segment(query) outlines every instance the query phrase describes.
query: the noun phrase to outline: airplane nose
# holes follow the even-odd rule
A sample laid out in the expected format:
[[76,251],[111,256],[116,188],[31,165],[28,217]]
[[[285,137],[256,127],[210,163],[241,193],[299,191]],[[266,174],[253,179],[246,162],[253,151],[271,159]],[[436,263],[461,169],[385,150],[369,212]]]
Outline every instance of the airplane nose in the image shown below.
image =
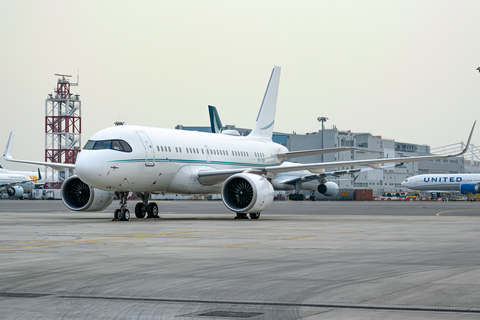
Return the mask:
[[102,159],[96,155],[90,153],[90,152],[83,150],[79,155],[76,162],[75,166],[76,172],[79,178],[86,183],[92,186],[95,186],[96,182],[102,178],[103,172],[103,168],[104,164]]

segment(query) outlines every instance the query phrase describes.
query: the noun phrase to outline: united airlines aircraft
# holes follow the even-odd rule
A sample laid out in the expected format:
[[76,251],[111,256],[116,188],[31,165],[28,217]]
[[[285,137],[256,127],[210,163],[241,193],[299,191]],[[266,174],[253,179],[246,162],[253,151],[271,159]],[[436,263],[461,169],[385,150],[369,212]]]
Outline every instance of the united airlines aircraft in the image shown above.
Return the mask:
[[397,158],[328,162],[309,164],[280,165],[288,158],[318,154],[324,150],[317,150],[289,152],[287,148],[272,141],[272,137],[281,67],[274,66],[253,130],[248,136],[240,136],[138,126],[116,126],[99,131],[90,138],[78,156],[75,164],[63,164],[14,159],[12,155],[13,129],[10,135],[4,154],[4,160],[76,169],[76,176],[69,177],[63,184],[61,193],[64,204],[70,209],[77,211],[102,211],[111,204],[115,195],[120,199],[119,208],[115,210],[114,217],[123,220],[129,220],[130,212],[127,208],[127,200],[129,192],[136,192],[143,200],[135,205],[135,214],[137,218],[158,216],[158,205],[154,202],[149,202],[149,194],[206,194],[221,193],[224,205],[240,217],[244,217],[248,214],[252,219],[258,219],[261,213],[271,205],[275,193],[271,182],[277,173],[304,170],[308,170],[313,174],[325,173],[325,168],[360,165],[367,165],[379,169],[382,163],[392,163],[442,159],[463,154],[466,149],[458,154]]
[[404,180],[401,184],[404,187],[415,190],[426,191],[450,191],[459,192],[462,194],[471,194],[480,193],[480,174],[428,174],[424,175],[419,175],[410,177]]

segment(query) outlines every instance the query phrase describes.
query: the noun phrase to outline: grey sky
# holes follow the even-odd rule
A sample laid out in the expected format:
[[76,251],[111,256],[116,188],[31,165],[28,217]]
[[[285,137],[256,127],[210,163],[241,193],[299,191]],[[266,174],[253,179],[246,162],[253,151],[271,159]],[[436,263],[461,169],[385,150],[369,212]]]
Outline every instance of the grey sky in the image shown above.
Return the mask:
[[[478,34],[480,30],[480,1],[224,1],[0,1],[0,147],[3,151],[10,129],[16,129],[14,157],[38,160],[44,159],[45,100],[56,84],[55,73],[75,74],[80,68],[80,85],[71,91],[80,94],[82,102],[82,145],[93,134],[119,120],[132,124],[172,128],[176,125],[209,125],[207,104],[215,105],[219,110],[223,123],[246,127],[253,126],[273,64],[282,66],[275,131],[305,133],[319,130],[320,125],[315,118],[322,115],[330,119],[325,126],[370,133],[399,141],[438,146],[465,141],[480,106],[480,73],[474,69],[480,66],[480,44]],[[472,142],[480,146],[479,127]],[[0,159],[0,164],[10,168],[16,167]]]

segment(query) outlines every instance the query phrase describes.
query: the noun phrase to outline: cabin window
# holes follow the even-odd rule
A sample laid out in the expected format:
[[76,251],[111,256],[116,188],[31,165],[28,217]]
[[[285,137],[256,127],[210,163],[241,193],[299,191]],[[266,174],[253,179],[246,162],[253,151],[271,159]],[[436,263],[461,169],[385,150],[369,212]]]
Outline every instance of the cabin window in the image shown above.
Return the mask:
[[168,146],[168,151],[171,152],[170,146],[169,148]]
[[[162,153],[164,151],[163,147],[162,145],[161,149]],[[157,150],[160,151],[158,146],[157,145]]]
[[204,150],[202,149],[201,148],[202,154],[204,154]]
[[176,152],[178,153],[178,149],[179,148],[175,147]]

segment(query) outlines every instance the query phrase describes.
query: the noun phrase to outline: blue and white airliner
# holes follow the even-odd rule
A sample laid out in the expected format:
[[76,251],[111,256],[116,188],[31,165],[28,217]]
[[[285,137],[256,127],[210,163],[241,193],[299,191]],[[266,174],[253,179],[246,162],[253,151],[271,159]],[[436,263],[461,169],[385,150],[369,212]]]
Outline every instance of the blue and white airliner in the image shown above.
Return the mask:
[[135,192],[143,199],[135,207],[136,218],[153,217],[158,215],[158,205],[149,201],[149,194],[208,194],[221,193],[224,205],[240,217],[244,217],[248,214],[252,219],[258,219],[261,213],[272,204],[274,196],[274,190],[271,182],[277,173],[304,170],[308,170],[313,174],[325,173],[325,168],[364,165],[379,168],[384,163],[400,163],[441,159],[462,155],[466,149],[457,154],[330,162],[306,164],[280,165],[288,158],[318,154],[325,151],[321,150],[297,151],[291,152],[285,147],[273,142],[272,139],[281,67],[274,66],[254,127],[248,136],[207,133],[131,125],[110,127],[99,131],[90,138],[78,156],[75,164],[63,164],[14,159],[12,155],[13,129],[3,155],[5,160],[26,163],[68,168],[76,170],[76,175],[69,178],[63,183],[61,194],[64,204],[70,209],[76,211],[102,211],[111,204],[115,195],[120,198],[119,208],[115,210],[114,217],[124,221],[130,219],[130,212],[127,207],[128,192]]
[[458,192],[462,194],[473,194],[480,193],[480,174],[427,174],[423,175],[419,175],[410,177],[404,180],[401,184],[402,186],[413,190],[439,192],[445,191]]

